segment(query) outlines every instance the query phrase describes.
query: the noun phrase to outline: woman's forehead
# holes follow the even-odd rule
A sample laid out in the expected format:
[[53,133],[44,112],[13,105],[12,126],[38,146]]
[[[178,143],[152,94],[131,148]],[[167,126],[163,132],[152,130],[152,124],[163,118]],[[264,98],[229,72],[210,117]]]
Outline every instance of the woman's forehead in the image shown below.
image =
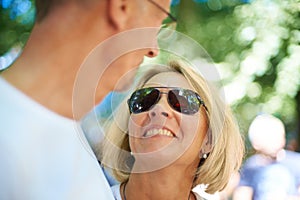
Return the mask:
[[165,72],[157,74],[151,78],[146,82],[145,87],[161,86],[168,87],[180,87],[188,89],[193,89],[186,79],[182,74],[175,72]]

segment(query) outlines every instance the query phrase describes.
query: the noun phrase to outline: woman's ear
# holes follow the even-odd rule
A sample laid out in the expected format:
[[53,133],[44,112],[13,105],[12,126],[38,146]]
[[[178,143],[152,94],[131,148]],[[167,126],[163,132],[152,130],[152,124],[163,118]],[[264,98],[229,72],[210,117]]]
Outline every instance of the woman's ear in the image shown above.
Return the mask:
[[211,152],[213,144],[212,146],[212,133],[210,128],[209,128],[205,137],[202,144],[201,151],[203,153],[207,154]]
[[124,30],[125,27],[129,19],[129,11],[128,7],[129,5],[129,1],[127,0],[107,0],[108,2],[108,17],[109,21],[113,27],[118,30]]

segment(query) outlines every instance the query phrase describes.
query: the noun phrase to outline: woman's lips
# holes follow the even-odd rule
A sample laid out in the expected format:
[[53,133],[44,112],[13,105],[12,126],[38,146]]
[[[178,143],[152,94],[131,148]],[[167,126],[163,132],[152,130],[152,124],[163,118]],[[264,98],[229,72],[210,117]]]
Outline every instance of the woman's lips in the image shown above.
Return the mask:
[[174,138],[175,137],[177,136],[174,133],[167,129],[163,128],[154,128],[152,129],[148,129],[143,135],[143,137],[151,137],[156,135],[160,135]]

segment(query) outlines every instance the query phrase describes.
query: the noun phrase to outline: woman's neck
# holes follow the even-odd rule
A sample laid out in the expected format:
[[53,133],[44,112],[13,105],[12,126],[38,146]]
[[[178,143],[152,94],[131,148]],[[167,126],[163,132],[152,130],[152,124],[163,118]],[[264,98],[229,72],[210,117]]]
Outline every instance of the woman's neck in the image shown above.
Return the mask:
[[121,195],[124,200],[124,192],[127,200],[144,199],[144,200],[157,199],[171,200],[176,199],[190,200],[194,199],[194,195],[190,195],[193,181],[194,177],[194,173],[190,173],[190,170],[185,170],[187,171],[181,170],[180,172],[177,170],[173,170],[168,168],[166,169],[160,170],[153,172],[137,174],[131,174],[129,179],[127,183],[126,182],[126,187],[125,191],[123,191],[125,184],[122,184]]

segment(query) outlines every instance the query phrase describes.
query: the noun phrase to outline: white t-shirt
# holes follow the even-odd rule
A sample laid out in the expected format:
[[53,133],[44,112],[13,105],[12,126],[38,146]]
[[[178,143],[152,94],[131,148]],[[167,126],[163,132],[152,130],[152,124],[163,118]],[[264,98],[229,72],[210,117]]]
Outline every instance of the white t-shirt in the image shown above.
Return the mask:
[[[120,193],[120,184],[116,185],[115,185],[111,187],[111,189],[113,193],[115,200],[122,200]],[[204,200],[200,195],[194,192],[194,196],[195,195],[197,200]]]
[[12,86],[0,77],[0,181],[0,200],[60,200],[109,200],[113,198],[110,188],[100,167],[80,127],[78,122],[60,116],[37,103]]

